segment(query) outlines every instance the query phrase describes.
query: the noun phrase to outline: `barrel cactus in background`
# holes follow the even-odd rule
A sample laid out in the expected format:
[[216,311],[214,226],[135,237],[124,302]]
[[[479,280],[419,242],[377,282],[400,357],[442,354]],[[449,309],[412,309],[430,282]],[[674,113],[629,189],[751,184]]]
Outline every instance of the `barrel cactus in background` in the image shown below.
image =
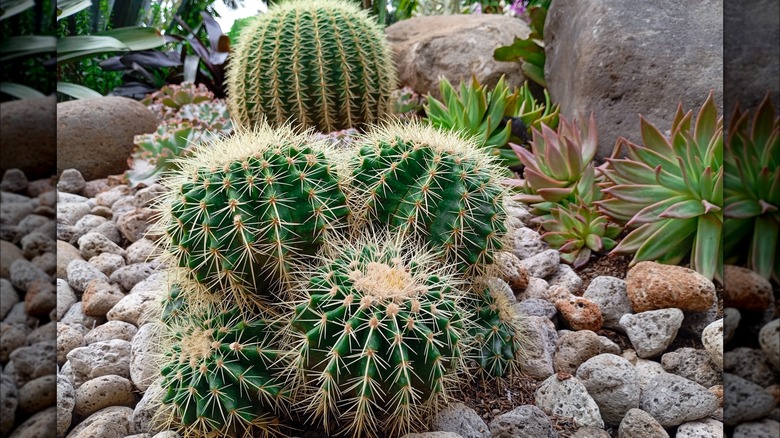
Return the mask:
[[182,437],[228,436],[243,437],[274,436],[281,435],[279,415],[283,411],[289,395],[281,377],[280,353],[275,347],[274,338],[281,328],[260,316],[245,318],[235,308],[229,310],[215,303],[199,303],[188,308],[186,317],[169,322],[163,335],[163,348],[161,354],[162,396],[158,419],[168,427],[178,431]]
[[626,222],[626,228],[635,228],[613,249],[614,253],[635,254],[631,264],[639,261],[650,260],[668,264],[678,264],[689,254],[691,268],[711,279],[715,277],[722,279],[723,260],[722,241],[724,192],[723,185],[723,119],[718,115],[712,92],[698,112],[692,131],[692,111],[684,113],[680,103],[672,123],[671,134],[668,138],[645,119],[641,117],[642,146],[621,138],[603,171],[608,187],[603,190],[610,198],[595,203],[608,215],[617,220]]
[[300,382],[305,382],[298,390],[306,396],[302,403],[314,417],[332,431],[340,426],[339,432],[347,436],[400,436],[423,427],[429,413],[448,398],[449,383],[455,379],[463,357],[464,321],[470,319],[460,303],[462,297],[453,278],[454,267],[436,262],[432,254],[400,237],[366,234],[352,241],[340,240],[329,243],[319,258],[321,262],[300,272],[299,299],[291,324],[293,340],[298,344],[299,356],[294,362]]
[[270,7],[267,13],[258,16],[242,30],[240,38],[233,47],[227,81],[231,115],[243,126],[251,126],[259,122],[264,114],[271,124],[285,123],[289,120],[305,127],[314,127],[321,132],[330,132],[377,122],[390,111],[390,96],[396,85],[393,61],[382,30],[369,15],[347,0],[291,0]]
[[231,137],[215,140],[201,148],[181,165],[181,169],[165,182],[169,189],[161,207],[160,232],[166,236],[166,246],[176,265],[188,270],[191,278],[207,286],[225,290],[233,301],[243,304],[268,296],[278,282],[286,280],[292,261],[299,256],[314,254],[326,235],[345,224],[349,213],[336,164],[336,151],[322,141],[314,141],[310,135],[298,133],[288,126],[276,129],[263,125],[253,130],[242,130]]
[[780,283],[780,257],[778,253],[780,226],[780,118],[775,113],[768,94],[757,110],[750,124],[749,114],[736,109],[731,119],[724,155],[725,179],[724,183],[725,199],[725,215],[724,234],[725,254],[730,263],[747,262],[747,266],[766,278],[772,277]]
[[499,378],[518,371],[525,338],[518,314],[501,288],[494,279],[481,279],[474,285],[475,293],[470,295],[466,305],[474,314],[472,321],[468,326],[469,340],[474,348],[470,355],[477,364],[477,375]]
[[496,164],[496,160],[477,147],[472,139],[465,139],[454,132],[435,128],[419,122],[391,123],[372,130],[356,142],[356,153],[351,184],[354,216],[359,225],[388,226],[402,233],[423,236],[431,249],[438,252],[449,262],[455,264],[461,273],[480,273],[485,265],[492,263],[494,252],[502,247],[501,240],[506,231],[503,199],[505,191],[500,181],[509,173]]

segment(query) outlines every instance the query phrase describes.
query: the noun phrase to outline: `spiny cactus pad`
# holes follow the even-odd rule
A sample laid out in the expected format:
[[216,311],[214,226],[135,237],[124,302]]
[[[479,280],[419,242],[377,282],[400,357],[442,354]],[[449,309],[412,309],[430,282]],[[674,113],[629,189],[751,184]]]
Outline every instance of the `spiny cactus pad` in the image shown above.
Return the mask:
[[344,0],[291,0],[272,6],[267,12],[258,16],[242,30],[241,36],[233,48],[227,82],[229,93],[230,113],[242,126],[250,126],[258,122],[263,114],[273,124],[284,123],[290,120],[305,127],[316,127],[319,131],[330,132],[377,122],[390,111],[390,96],[396,81],[392,58],[382,30],[368,14],[352,3]]
[[163,394],[162,403],[171,407],[172,416],[167,421],[185,437],[226,436],[272,436],[278,434],[280,422],[277,415],[287,394],[285,388],[279,379],[279,352],[273,348],[273,336],[280,330],[275,324],[261,318],[246,319],[240,315],[237,309],[225,310],[218,305],[205,305],[188,311],[188,320],[183,319],[169,327],[163,353],[164,361],[161,368]]
[[501,289],[503,286],[513,293],[507,284],[497,284],[496,279],[491,279],[478,286],[481,291],[470,296],[469,307],[473,307],[474,317],[468,329],[470,338],[475,348],[472,356],[476,360],[479,374],[495,377],[503,377],[510,373],[518,370],[519,360],[522,353],[523,341],[523,333],[519,324],[519,317]]
[[461,293],[453,286],[452,267],[436,263],[432,255],[413,245],[409,246],[398,238],[363,236],[354,243],[344,241],[334,242],[321,256],[321,263],[302,272],[300,285],[301,301],[296,307],[291,331],[300,348],[300,356],[296,364],[299,377],[305,378],[306,408],[330,429],[336,424],[341,426],[340,432],[348,436],[375,436],[383,432],[387,436],[400,436],[420,428],[427,415],[447,398],[448,388],[461,362],[461,343],[464,336],[464,321],[469,319],[460,306]]
[[327,233],[345,223],[349,212],[335,165],[334,151],[322,141],[313,141],[310,136],[296,133],[288,127],[272,129],[266,125],[251,131],[241,131],[227,139],[219,139],[199,149],[193,157],[183,162],[181,170],[166,182],[171,191],[163,204],[162,230],[167,237],[167,246],[177,264],[189,270],[192,278],[208,286],[218,286],[227,290],[240,302],[252,301],[270,290],[271,280],[286,279],[290,263],[301,254],[314,254]]
[[382,226],[388,225],[401,231],[424,236],[432,249],[439,252],[450,262],[456,263],[460,272],[480,272],[483,266],[492,262],[492,254],[502,247],[501,239],[505,232],[505,213],[502,202],[505,191],[500,181],[506,176],[506,170],[498,167],[493,159],[469,140],[465,140],[455,133],[414,122],[409,124],[393,123],[376,128],[357,142],[357,162],[353,169],[354,209],[357,220]]

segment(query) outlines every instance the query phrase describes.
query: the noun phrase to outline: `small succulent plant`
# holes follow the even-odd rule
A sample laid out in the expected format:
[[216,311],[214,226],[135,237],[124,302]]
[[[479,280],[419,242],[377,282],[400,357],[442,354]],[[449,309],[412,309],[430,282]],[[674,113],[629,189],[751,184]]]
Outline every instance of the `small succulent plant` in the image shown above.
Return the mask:
[[724,182],[725,208],[724,240],[726,257],[732,262],[747,262],[747,266],[766,278],[771,277],[780,282],[780,259],[777,255],[780,229],[780,118],[775,113],[768,95],[758,108],[750,124],[749,113],[744,113],[737,107],[734,112],[728,132],[724,157],[725,178]]
[[215,99],[214,95],[205,85],[201,84],[196,85],[191,82],[183,82],[178,85],[172,84],[166,85],[159,90],[146,96],[141,102],[145,104],[163,120],[176,115],[183,106],[190,104],[196,104],[210,101]]
[[559,205],[574,202],[577,196],[583,197],[592,190],[593,182],[592,162],[597,149],[598,141],[595,117],[591,114],[588,124],[580,123],[575,119],[570,123],[561,116],[557,131],[543,124],[540,130],[532,129],[532,139],[529,150],[514,144],[510,145],[524,166],[522,179],[506,180],[506,184],[519,188],[521,193],[515,195],[514,199],[532,206],[536,215],[547,216],[552,209]]
[[299,356],[295,362],[296,374],[304,384],[299,391],[307,397],[302,403],[313,417],[321,421],[329,431],[340,427],[339,433],[349,436],[401,436],[421,428],[431,412],[448,397],[451,382],[456,378],[463,359],[464,321],[470,318],[460,303],[463,294],[456,288],[453,266],[437,263],[432,253],[397,235],[366,234],[351,241],[329,241],[316,266],[303,268],[300,274],[299,299],[291,325]]
[[251,131],[241,130],[231,137],[213,140],[181,163],[181,168],[164,182],[170,190],[161,205],[160,232],[166,236],[165,245],[178,266],[188,269],[192,278],[206,285],[223,289],[239,304],[269,297],[274,284],[284,283],[294,258],[314,254],[328,233],[346,224],[349,211],[336,164],[336,151],[323,141],[315,141],[307,134],[301,134],[288,127],[273,129],[266,124]]
[[468,327],[469,340],[474,348],[469,354],[477,363],[477,374],[490,377],[501,378],[519,370],[520,359],[523,353],[524,338],[519,316],[507,298],[504,291],[491,280],[480,279],[475,286],[478,291],[469,297],[467,308],[473,312],[474,316]]
[[555,127],[559,110],[557,106],[550,104],[549,95],[545,92],[546,100],[545,104],[540,104],[533,98],[527,83],[513,93],[506,84],[503,75],[492,90],[488,90],[473,77],[471,82],[462,81],[458,92],[445,77],[440,82],[441,101],[429,95],[425,108],[429,122],[435,126],[457,131],[476,138],[479,146],[491,148],[491,153],[502,158],[510,166],[518,165],[517,157],[505,147],[514,135],[526,142],[531,126],[539,128],[544,124]]
[[363,10],[348,0],[293,0],[273,4],[265,14],[258,15],[242,29],[240,37],[232,49],[227,81],[231,114],[240,126],[250,127],[264,119],[273,125],[291,122],[306,128],[313,127],[322,132],[331,132],[378,122],[391,110],[390,94],[397,84],[391,53],[382,28]]
[[[613,249],[614,253],[634,253],[633,263],[648,260],[669,264],[679,264],[690,253],[690,267],[708,278],[722,278],[723,263],[721,242],[723,222],[723,120],[718,115],[712,92],[698,112],[692,131],[692,111],[684,113],[680,104],[672,122],[671,135],[667,137],[645,119],[641,117],[642,146],[621,138],[602,173],[609,183],[603,191],[610,197],[596,202],[605,213],[616,220],[625,221],[628,228],[635,228]],[[619,158],[625,152],[625,158]]]
[[466,139],[451,131],[443,130],[418,122],[388,124],[374,129],[357,141],[351,184],[354,218],[359,223],[358,228],[364,225],[392,228],[402,233],[423,236],[432,249],[439,252],[445,260],[456,264],[463,273],[477,273],[492,262],[492,254],[502,246],[501,240],[506,230],[504,223],[505,214],[502,202],[505,190],[500,182],[507,172],[495,163],[495,159],[481,151],[471,139]]
[[408,118],[416,115],[423,110],[426,101],[425,97],[418,94],[410,87],[407,86],[400,89],[394,90],[391,94],[391,99],[393,103],[393,113],[402,118]]
[[226,436],[249,437],[281,435],[279,418],[289,395],[281,375],[282,368],[279,361],[282,354],[277,348],[274,337],[282,329],[277,324],[261,317],[244,317],[234,308],[230,310],[214,303],[200,303],[197,308],[188,310],[187,317],[169,321],[164,332],[161,369],[163,394],[161,401],[160,415],[167,416],[162,421],[185,437]]

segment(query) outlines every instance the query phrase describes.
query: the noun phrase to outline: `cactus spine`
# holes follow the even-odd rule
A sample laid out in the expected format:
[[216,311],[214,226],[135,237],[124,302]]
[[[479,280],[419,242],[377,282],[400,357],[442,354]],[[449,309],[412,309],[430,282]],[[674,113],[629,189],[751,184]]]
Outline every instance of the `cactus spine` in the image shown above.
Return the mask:
[[289,127],[272,129],[266,125],[251,131],[241,131],[227,139],[221,139],[200,149],[192,158],[183,162],[181,170],[168,180],[169,196],[163,203],[162,229],[167,237],[167,246],[176,263],[189,271],[190,277],[207,286],[227,291],[241,304],[267,295],[273,282],[287,279],[290,263],[297,255],[314,254],[326,234],[345,223],[349,212],[335,165],[334,151],[323,142],[312,141],[310,136],[296,133]]
[[448,387],[462,358],[461,345],[465,332],[464,321],[469,319],[460,305],[461,295],[452,285],[451,266],[436,264],[431,254],[396,237],[364,236],[354,243],[339,241],[327,246],[319,265],[301,272],[300,297],[291,325],[292,336],[298,341],[300,355],[296,364],[298,373],[307,379],[307,408],[331,430],[334,421],[342,426],[341,432],[353,436],[375,436],[382,432],[396,437],[419,428],[431,409],[447,398]]
[[246,26],[233,50],[227,79],[230,113],[242,126],[250,126],[258,122],[264,114],[273,125],[291,120],[305,127],[315,127],[319,131],[330,132],[378,122],[390,109],[390,96],[396,81],[391,55],[382,30],[363,10],[345,0],[292,0],[274,6]]
[[357,162],[353,168],[352,185],[356,192],[354,209],[357,220],[381,226],[388,225],[403,232],[424,236],[433,250],[441,252],[448,261],[456,264],[460,272],[479,273],[486,264],[492,263],[493,253],[502,247],[501,239],[505,232],[505,213],[502,202],[505,189],[500,182],[506,171],[495,164],[495,160],[477,148],[473,141],[464,139],[455,133],[413,122],[408,124],[394,123],[374,129],[358,141]]

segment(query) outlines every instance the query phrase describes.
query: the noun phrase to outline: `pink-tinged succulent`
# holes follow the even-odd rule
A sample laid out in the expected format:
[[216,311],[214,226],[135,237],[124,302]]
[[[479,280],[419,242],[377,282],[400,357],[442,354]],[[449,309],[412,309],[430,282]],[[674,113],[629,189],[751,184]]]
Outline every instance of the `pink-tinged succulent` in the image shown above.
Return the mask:
[[725,218],[724,239],[726,259],[731,263],[747,262],[747,266],[766,278],[772,277],[780,283],[780,258],[777,254],[780,223],[780,118],[775,113],[768,94],[757,110],[751,124],[748,113],[744,113],[737,107],[731,119],[724,155],[725,179],[724,183],[725,205],[724,214]]
[[529,150],[514,144],[510,144],[524,166],[523,179],[507,180],[506,184],[521,188],[521,193],[516,195],[514,199],[532,206],[538,215],[544,215],[557,205],[575,201],[577,196],[583,196],[584,192],[590,191],[593,181],[583,184],[582,177],[595,155],[598,143],[595,118],[592,114],[587,124],[579,123],[574,118],[571,123],[561,116],[557,132],[545,125],[541,125],[541,131],[532,128],[532,139]]
[[692,131],[692,112],[683,113],[681,103],[672,122],[671,134],[668,138],[641,116],[642,145],[636,144],[624,139],[619,140],[612,156],[602,171],[608,182],[603,190],[611,198],[596,202],[604,212],[614,219],[627,222],[626,227],[635,229],[614,248],[613,253],[635,254],[632,264],[639,261],[650,260],[668,264],[678,264],[689,254],[691,267],[708,278],[722,278],[722,254],[721,239],[723,224],[723,118],[718,116],[712,92],[698,112]]

